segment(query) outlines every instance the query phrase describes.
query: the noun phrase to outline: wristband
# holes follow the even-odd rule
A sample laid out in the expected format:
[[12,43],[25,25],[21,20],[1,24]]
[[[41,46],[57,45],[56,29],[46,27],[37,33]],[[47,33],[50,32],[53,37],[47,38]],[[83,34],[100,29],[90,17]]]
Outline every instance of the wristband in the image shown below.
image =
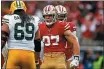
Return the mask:
[[75,60],[79,60],[79,56],[76,56],[75,54],[74,58]]

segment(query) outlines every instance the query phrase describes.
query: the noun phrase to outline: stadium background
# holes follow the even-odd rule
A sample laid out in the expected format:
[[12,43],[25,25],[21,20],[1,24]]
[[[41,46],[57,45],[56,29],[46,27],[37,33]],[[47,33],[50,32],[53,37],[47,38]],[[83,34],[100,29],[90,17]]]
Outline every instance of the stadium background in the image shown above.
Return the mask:
[[[40,18],[41,22],[43,20],[42,13],[41,13],[43,8],[47,5],[50,4],[54,5],[54,6],[58,5],[62,5],[66,7],[68,11],[68,17],[67,21],[71,21],[77,25],[77,36],[78,36],[81,47],[81,50],[80,65],[79,69],[93,69],[92,66],[92,65],[96,60],[97,58],[101,58],[98,56],[104,56],[104,2],[102,1],[25,1],[25,2],[27,6],[27,13],[31,15],[36,15]],[[9,14],[9,9],[11,2],[12,1],[2,1],[1,4],[1,19],[3,15],[8,14]],[[103,65],[104,67],[104,64]]]

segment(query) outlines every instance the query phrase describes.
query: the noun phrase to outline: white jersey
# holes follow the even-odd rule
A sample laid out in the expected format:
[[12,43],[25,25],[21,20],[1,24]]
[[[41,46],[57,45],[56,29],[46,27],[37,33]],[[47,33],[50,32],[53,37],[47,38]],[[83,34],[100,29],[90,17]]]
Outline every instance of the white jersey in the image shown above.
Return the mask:
[[2,20],[2,23],[6,23],[9,27],[10,32],[8,42],[7,41],[8,45],[8,49],[20,49],[34,51],[34,46],[35,48],[34,43],[35,33],[37,32],[38,28],[38,23],[37,19],[38,21],[37,17],[35,17],[31,16],[31,21],[28,23],[23,23],[25,24],[21,23],[21,19],[20,19],[19,15],[15,14],[12,15],[5,15]]

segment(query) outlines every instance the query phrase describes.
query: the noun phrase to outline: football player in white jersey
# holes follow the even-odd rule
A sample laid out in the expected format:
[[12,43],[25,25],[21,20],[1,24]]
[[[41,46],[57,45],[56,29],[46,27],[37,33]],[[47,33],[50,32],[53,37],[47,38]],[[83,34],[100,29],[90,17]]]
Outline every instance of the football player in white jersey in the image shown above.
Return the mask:
[[[6,15],[5,14],[2,20],[1,36],[1,48],[3,48],[4,47],[6,42],[7,42],[8,46],[8,56],[6,65],[6,69],[33,69],[37,68],[35,66],[35,58],[33,58],[37,55],[34,54],[34,49],[35,47],[35,51],[38,52],[40,52],[41,47],[40,44],[40,35],[38,29],[38,22],[36,18],[28,15],[26,13],[27,8],[26,7],[25,3],[22,1],[13,1],[10,7],[10,13],[12,14]],[[35,44],[36,43],[34,47],[34,39],[35,40]]]

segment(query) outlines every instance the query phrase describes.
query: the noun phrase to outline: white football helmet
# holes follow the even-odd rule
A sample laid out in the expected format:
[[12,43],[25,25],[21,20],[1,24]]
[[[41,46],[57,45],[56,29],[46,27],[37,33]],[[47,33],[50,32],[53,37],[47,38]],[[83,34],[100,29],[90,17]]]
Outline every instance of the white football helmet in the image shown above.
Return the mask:
[[57,5],[55,8],[56,14],[56,19],[60,21],[68,20],[67,19],[67,11],[65,7],[61,5]]
[[55,7],[52,5],[46,5],[48,6],[44,7],[43,12],[43,17],[47,25],[53,25],[51,24],[55,23],[55,16],[56,12],[55,11]]

